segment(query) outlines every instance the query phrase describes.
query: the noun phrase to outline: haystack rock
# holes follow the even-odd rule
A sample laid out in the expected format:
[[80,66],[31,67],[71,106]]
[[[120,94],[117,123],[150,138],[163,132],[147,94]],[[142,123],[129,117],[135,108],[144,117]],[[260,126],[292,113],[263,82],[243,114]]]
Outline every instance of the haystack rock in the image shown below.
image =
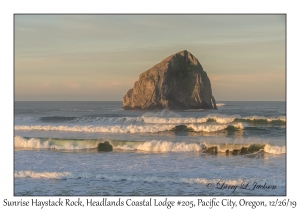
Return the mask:
[[123,109],[132,110],[153,110],[168,109],[172,110],[193,109],[216,109],[216,103],[212,93],[211,84],[206,72],[203,69],[197,58],[193,56],[190,52],[184,50],[168,57],[148,70],[142,73],[132,89],[128,90],[127,94],[123,98]]

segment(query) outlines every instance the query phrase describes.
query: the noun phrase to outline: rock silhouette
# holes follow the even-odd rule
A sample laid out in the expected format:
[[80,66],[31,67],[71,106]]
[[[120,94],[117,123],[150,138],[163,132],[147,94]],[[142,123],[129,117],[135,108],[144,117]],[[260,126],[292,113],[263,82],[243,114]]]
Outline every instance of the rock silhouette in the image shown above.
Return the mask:
[[97,149],[99,151],[113,151],[113,148],[111,144],[107,141],[103,142],[105,143],[99,143]]
[[212,94],[211,83],[206,73],[203,69],[197,58],[193,56],[190,52],[184,50],[168,57],[148,70],[142,73],[132,89],[128,90],[127,94],[123,98],[123,109],[130,110],[155,110],[168,109],[172,110],[193,109],[217,109],[215,100]]

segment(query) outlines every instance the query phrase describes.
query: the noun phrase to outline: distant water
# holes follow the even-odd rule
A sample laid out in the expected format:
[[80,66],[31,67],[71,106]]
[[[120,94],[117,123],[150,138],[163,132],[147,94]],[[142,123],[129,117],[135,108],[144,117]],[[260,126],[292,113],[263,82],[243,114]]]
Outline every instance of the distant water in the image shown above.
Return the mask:
[[[286,195],[286,102],[224,102],[217,103],[218,110],[148,111],[130,111],[122,110],[122,102],[15,102],[14,172],[15,184],[14,191],[15,195],[121,195],[128,196],[183,195]],[[97,145],[107,140],[113,147],[113,152],[98,152]]]

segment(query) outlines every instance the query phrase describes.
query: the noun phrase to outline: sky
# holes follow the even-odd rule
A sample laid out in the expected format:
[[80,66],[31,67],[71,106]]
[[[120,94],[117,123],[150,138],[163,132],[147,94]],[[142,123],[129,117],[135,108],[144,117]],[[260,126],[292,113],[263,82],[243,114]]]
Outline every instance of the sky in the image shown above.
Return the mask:
[[286,101],[286,15],[181,15],[27,15],[15,14],[14,19],[14,93],[16,101],[120,101],[137,80],[139,75],[161,61],[168,56],[183,50],[188,50],[198,59],[211,81],[213,95],[217,101]]

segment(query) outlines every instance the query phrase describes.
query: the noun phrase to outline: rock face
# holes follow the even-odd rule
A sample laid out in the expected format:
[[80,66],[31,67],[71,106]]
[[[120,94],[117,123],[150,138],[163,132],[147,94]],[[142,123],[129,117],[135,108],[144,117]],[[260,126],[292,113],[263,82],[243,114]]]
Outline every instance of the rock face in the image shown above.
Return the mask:
[[168,57],[148,70],[142,73],[132,89],[128,90],[127,94],[123,98],[123,109],[140,110],[158,110],[167,108],[172,110],[193,109],[217,109],[214,97],[212,95],[211,83],[206,73],[197,59],[188,51],[184,50]]

